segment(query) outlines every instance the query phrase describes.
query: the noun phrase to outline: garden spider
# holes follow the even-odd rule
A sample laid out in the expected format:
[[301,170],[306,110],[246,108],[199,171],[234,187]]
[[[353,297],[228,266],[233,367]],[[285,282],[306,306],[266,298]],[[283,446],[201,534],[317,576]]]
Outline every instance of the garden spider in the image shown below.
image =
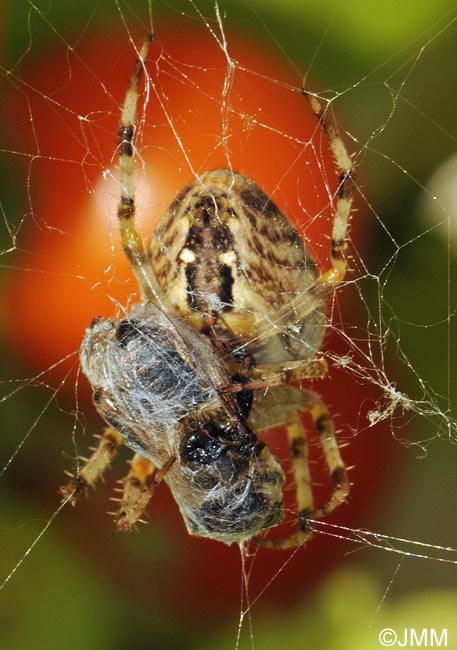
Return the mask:
[[[323,377],[327,371],[326,360],[316,357],[325,332],[325,304],[346,274],[346,235],[354,189],[352,163],[330,114],[313,94],[303,92],[328,139],[340,177],[330,252],[332,269],[319,276],[314,260],[293,226],[265,194],[247,177],[224,169],[205,172],[181,191],[162,219],[147,249],[136,231],[133,162],[136,109],[140,82],[153,35],[148,36],[139,50],[124,103],[119,132],[120,178],[121,192],[118,214],[122,245],[141,289],[141,300],[119,319],[94,319],[85,336],[80,351],[81,366],[92,387],[95,406],[109,426],[92,455],[62,490],[65,498],[74,504],[79,493],[99,479],[122,442],[136,452],[122,486],[116,518],[119,529],[130,530],[142,515],[149,500],[163,479],[172,491],[190,533],[229,543],[251,541],[278,550],[301,545],[313,535],[307,519],[326,516],[345,500],[351,487],[336,441],[332,417],[317,394],[291,385],[302,379]],[[280,539],[266,539],[261,533],[282,521],[284,471],[256,432],[277,425],[286,427],[289,439],[298,515],[297,531]],[[324,505],[314,506],[307,452],[307,436],[301,417],[308,412],[311,416],[325,457],[332,486],[331,496]]]

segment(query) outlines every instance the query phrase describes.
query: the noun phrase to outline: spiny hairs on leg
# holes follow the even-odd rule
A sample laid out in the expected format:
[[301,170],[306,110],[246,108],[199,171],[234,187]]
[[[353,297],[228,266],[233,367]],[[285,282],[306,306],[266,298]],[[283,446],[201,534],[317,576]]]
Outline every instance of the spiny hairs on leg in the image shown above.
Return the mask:
[[111,513],[115,518],[117,528],[124,532],[130,532],[134,528],[136,523],[145,523],[141,518],[149,502],[154,495],[168,472],[176,460],[174,456],[170,457],[161,469],[156,468],[149,460],[137,452],[130,462],[130,470],[125,478],[120,481],[123,487],[115,490],[122,494],[120,498],[115,497],[110,500],[120,503],[117,511]]
[[[123,493],[121,498],[114,497],[110,500],[120,503],[117,511],[112,513],[115,517],[118,529],[124,531],[131,531],[137,522],[141,522],[141,518],[150,500],[154,495],[167,473],[175,462],[175,457],[170,457],[161,469],[157,469],[148,459],[137,453],[130,462],[130,470],[125,478],[121,481],[123,488],[116,491]],[[90,487],[94,487],[112,461],[123,441],[123,436],[111,428],[107,428],[102,436],[95,436],[100,439],[98,444],[79,472],[75,475],[65,472],[72,478],[67,484],[59,489],[63,500],[75,505],[80,495]]]
[[86,460],[84,465],[76,475],[66,472],[71,478],[69,482],[59,490],[63,497],[63,500],[67,500],[74,506],[81,493],[86,491],[88,487],[93,487],[109,466],[112,460],[116,455],[119,448],[123,441],[122,436],[112,428],[107,428],[104,432],[102,436],[96,436],[100,438],[98,446],[93,449],[93,454]]

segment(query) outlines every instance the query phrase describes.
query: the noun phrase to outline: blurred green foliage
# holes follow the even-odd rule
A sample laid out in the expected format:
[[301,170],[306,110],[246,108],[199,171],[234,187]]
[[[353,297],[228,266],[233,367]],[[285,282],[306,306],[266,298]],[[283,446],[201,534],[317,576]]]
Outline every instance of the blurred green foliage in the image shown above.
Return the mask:
[[[355,571],[337,571],[318,588],[312,602],[299,603],[289,612],[280,614],[273,612],[257,617],[252,612],[252,630],[246,620],[237,650],[249,650],[253,647],[269,650],[280,648],[321,648],[327,650],[368,650],[383,647],[378,637],[387,627],[397,634],[399,644],[395,643],[391,647],[398,647],[412,636],[409,630],[415,630],[418,638],[426,628],[429,642],[425,647],[433,645],[431,629],[435,630],[438,640],[446,629],[447,648],[457,648],[457,622],[453,614],[457,606],[457,590],[436,590],[420,591],[405,597],[384,601],[385,595],[372,575]],[[201,646],[203,650],[232,650],[235,646],[233,629],[229,629],[224,636],[213,638],[209,644]],[[405,647],[415,646],[407,642]]]

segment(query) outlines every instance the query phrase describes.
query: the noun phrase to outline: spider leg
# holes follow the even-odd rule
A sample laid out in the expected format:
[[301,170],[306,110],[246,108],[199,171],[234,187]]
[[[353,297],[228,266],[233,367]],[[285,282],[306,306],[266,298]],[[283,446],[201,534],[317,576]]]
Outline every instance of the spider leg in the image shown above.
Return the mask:
[[299,514],[296,531],[282,538],[272,539],[257,537],[252,540],[259,545],[276,550],[285,550],[289,548],[295,548],[304,544],[312,538],[314,533],[306,523],[305,516],[312,512],[314,504],[311,485],[311,477],[309,469],[308,446],[307,434],[302,421],[296,411],[296,419],[286,425],[289,441],[296,497],[297,510]]
[[117,528],[125,532],[130,532],[136,523],[140,521],[143,514],[150,500],[154,495],[159,487],[165,476],[175,461],[175,457],[171,457],[160,470],[155,467],[152,462],[137,452],[130,462],[130,470],[124,479],[120,481],[124,486],[118,490],[123,493],[121,498],[113,498],[112,500],[120,503],[117,513],[110,513],[115,515]]
[[[277,539],[255,537],[252,541],[260,545],[274,549],[284,549],[296,547],[308,541],[314,534],[309,525],[309,520],[326,516],[346,500],[350,490],[349,479],[336,440],[333,421],[327,409],[318,395],[311,391],[290,387],[279,387],[271,390],[264,396],[256,396],[249,422],[255,430],[280,425],[285,426],[288,433],[296,493],[296,498],[298,513],[298,530],[290,535]],[[308,411],[311,416],[324,454],[332,485],[332,492],[329,499],[324,504],[314,508],[308,459],[308,446],[306,432],[302,419]]]
[[324,517],[336,509],[339,505],[345,501],[350,491],[350,484],[346,468],[343,462],[336,439],[334,423],[332,418],[326,406],[318,395],[309,391],[313,398],[308,408],[314,424],[325,458],[332,486],[332,493],[327,502],[310,513],[303,513],[303,517],[316,518]]
[[247,371],[252,378],[224,388],[224,392],[229,393],[234,393],[243,390],[251,390],[263,388],[271,388],[279,386],[285,386],[296,383],[303,379],[321,379],[326,376],[328,369],[327,361],[323,358],[319,358],[308,360],[302,360],[268,364],[260,364],[254,368]]
[[144,41],[139,51],[133,69],[123,106],[118,134],[119,142],[119,172],[121,189],[120,200],[117,213],[123,249],[132,267],[140,287],[143,297],[151,300],[158,301],[161,293],[155,274],[150,262],[149,255],[141,237],[137,231],[134,222],[135,208],[133,162],[135,133],[135,122],[140,80],[144,69],[144,62],[148,55],[153,36],[149,34]]
[[109,466],[123,441],[123,437],[118,432],[111,428],[107,428],[101,437],[98,446],[93,449],[93,453],[86,461],[82,468],[74,475],[67,473],[71,476],[71,480],[59,490],[63,497],[63,500],[67,500],[74,506],[81,492],[86,491],[87,488],[94,486],[97,480],[101,478],[104,472]]
[[319,277],[316,284],[318,292],[330,293],[343,280],[347,270],[347,233],[352,204],[354,196],[355,182],[354,166],[352,160],[340,135],[329,105],[324,106],[319,98],[314,94],[303,88],[302,93],[307,99],[312,110],[329,142],[339,174],[339,186],[334,215],[331,246],[331,258],[332,268]]
[[[247,341],[246,345],[253,349],[260,340],[279,334],[286,330],[292,321],[296,323],[304,320],[313,312],[323,310],[327,299],[344,279],[347,269],[347,234],[355,188],[355,176],[353,162],[340,135],[329,105],[324,105],[316,95],[303,89],[303,94],[307,99],[329,143],[339,175],[339,184],[333,219],[330,256],[332,268],[318,276],[305,292],[285,304],[272,315],[244,312],[223,313],[223,319],[231,330],[239,339]],[[255,338],[251,337],[255,332]]]
[[296,495],[297,509],[300,514],[313,512],[314,506],[314,501],[311,486],[311,479],[309,467],[308,446],[308,441],[305,429],[301,417],[286,425],[289,442]]

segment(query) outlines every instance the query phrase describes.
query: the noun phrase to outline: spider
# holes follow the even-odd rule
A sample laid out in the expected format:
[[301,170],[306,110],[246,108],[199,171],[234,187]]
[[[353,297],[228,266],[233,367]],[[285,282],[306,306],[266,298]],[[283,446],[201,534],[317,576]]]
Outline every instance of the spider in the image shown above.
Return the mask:
[[[134,226],[135,201],[133,165],[136,109],[143,70],[153,37],[151,33],[139,48],[122,110],[119,132],[120,199],[118,217],[122,245],[139,285],[142,299],[118,319],[95,318],[87,330],[80,349],[81,367],[93,390],[93,403],[108,425],[91,457],[60,491],[74,505],[79,494],[101,477],[122,442],[135,452],[121,489],[115,516],[118,528],[131,531],[162,481],[168,483],[190,533],[231,544],[249,541],[275,549],[297,547],[313,535],[308,519],[326,516],[347,499],[351,487],[335,436],[333,420],[317,393],[295,386],[300,380],[322,378],[327,372],[327,363],[317,356],[325,333],[325,304],[346,275],[346,236],[354,190],[353,164],[332,118],[316,96],[302,89],[331,147],[340,179],[333,221],[330,270],[320,275],[310,253],[294,227],[253,180],[232,171],[218,169],[201,174],[178,194],[159,224],[149,246],[145,246]],[[281,424],[288,432],[296,496],[297,526],[292,533],[274,540],[262,534],[284,518],[283,486],[284,470],[257,433]],[[314,505],[303,414],[310,413],[325,457],[333,491],[325,504]]]

